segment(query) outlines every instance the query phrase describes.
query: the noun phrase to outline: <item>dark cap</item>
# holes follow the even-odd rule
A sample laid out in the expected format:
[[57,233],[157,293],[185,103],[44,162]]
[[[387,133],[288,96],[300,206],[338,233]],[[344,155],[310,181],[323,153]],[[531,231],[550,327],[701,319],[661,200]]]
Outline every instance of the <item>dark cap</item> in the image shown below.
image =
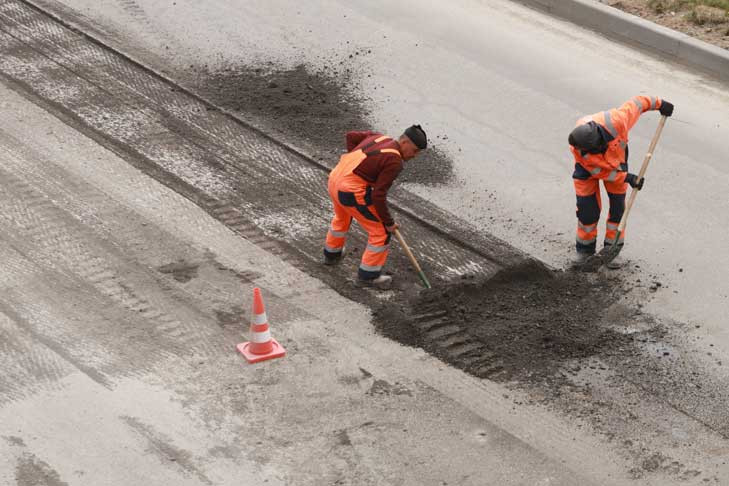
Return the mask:
[[405,130],[404,133],[414,144],[418,149],[422,150],[427,147],[427,137],[424,131],[420,125],[412,125]]

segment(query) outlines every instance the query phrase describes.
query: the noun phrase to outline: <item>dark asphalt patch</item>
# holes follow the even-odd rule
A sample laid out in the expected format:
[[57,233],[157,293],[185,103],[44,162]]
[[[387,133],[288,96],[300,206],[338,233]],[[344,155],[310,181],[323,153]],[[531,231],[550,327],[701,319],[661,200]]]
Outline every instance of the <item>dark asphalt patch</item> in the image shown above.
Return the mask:
[[423,291],[404,307],[384,306],[375,313],[377,327],[383,334],[407,344],[422,347],[447,362],[476,375],[502,381],[542,382],[554,380],[565,363],[601,354],[623,347],[630,338],[599,325],[602,315],[618,296],[619,287],[603,278],[579,273],[552,271],[534,260],[499,271],[492,279],[475,281],[467,278],[443,287]]
[[[217,105],[251,119],[265,130],[274,132],[295,145],[316,147],[317,157],[323,164],[333,167],[345,149],[345,132],[355,130],[379,130],[368,121],[370,113],[367,103],[368,98],[351,72],[334,73],[323,70],[317,72],[302,65],[287,70],[269,63],[263,66],[230,65],[217,68],[203,67],[194,68],[191,77],[197,91]],[[436,133],[430,133],[431,146],[402,172],[397,181],[434,185],[450,181],[453,176],[453,161],[437,148]],[[421,123],[427,131],[427,120],[413,120],[412,123]],[[400,133],[390,133],[392,137]]]
[[183,260],[170,263],[159,267],[158,270],[162,273],[171,275],[175,280],[184,283],[189,281],[198,276],[197,275],[199,264],[195,264],[189,263]]
[[249,313],[243,308],[239,306],[236,306],[228,310],[215,310],[216,318],[218,325],[222,328],[229,328],[238,330],[247,328],[249,324]]
[[68,486],[68,483],[62,480],[59,474],[49,464],[32,454],[24,453],[18,460],[15,470],[15,480],[19,486],[43,485],[52,486]]

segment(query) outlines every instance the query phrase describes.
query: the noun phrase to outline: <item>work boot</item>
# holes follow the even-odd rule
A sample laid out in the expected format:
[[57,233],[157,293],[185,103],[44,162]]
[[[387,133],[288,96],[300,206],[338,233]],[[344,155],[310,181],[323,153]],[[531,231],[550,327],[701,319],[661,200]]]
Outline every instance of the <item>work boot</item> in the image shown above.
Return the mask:
[[344,255],[344,247],[342,251],[337,254],[332,255],[327,253],[326,250],[324,253],[322,263],[325,265],[331,266],[339,264],[341,262]]
[[578,267],[584,264],[586,260],[595,253],[582,252],[578,251],[571,257],[570,262],[573,267]]
[[341,253],[340,255],[333,257],[327,256],[329,255],[324,255],[323,258],[322,262],[324,265],[331,266],[335,265],[341,262],[342,258]]
[[375,288],[379,290],[390,290],[392,283],[392,277],[387,275],[381,275],[375,278],[366,280],[359,278],[357,280],[359,285],[365,287],[370,287]]
[[616,257],[606,264],[606,268],[614,270],[619,269],[625,266],[627,262],[619,253]]

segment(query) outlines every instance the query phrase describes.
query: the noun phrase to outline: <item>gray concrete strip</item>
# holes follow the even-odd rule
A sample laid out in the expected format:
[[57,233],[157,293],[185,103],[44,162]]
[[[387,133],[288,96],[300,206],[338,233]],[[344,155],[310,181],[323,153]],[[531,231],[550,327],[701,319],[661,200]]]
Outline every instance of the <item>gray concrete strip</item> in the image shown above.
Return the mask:
[[612,38],[637,44],[672,60],[707,71],[723,80],[729,80],[729,51],[696,39],[680,32],[664,27],[593,0],[517,0],[519,3],[545,11],[552,15],[571,21],[582,27],[590,28]]

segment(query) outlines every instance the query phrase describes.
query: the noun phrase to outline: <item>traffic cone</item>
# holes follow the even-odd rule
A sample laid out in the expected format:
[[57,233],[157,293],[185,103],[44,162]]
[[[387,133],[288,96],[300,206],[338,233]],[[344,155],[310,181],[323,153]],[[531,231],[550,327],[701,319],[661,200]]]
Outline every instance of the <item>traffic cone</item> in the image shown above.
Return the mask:
[[254,363],[275,358],[282,357],[286,354],[286,350],[272,337],[269,329],[267,317],[261,293],[259,288],[254,288],[254,295],[252,317],[250,329],[251,336],[251,340],[237,345],[238,351],[246,358],[249,363]]

